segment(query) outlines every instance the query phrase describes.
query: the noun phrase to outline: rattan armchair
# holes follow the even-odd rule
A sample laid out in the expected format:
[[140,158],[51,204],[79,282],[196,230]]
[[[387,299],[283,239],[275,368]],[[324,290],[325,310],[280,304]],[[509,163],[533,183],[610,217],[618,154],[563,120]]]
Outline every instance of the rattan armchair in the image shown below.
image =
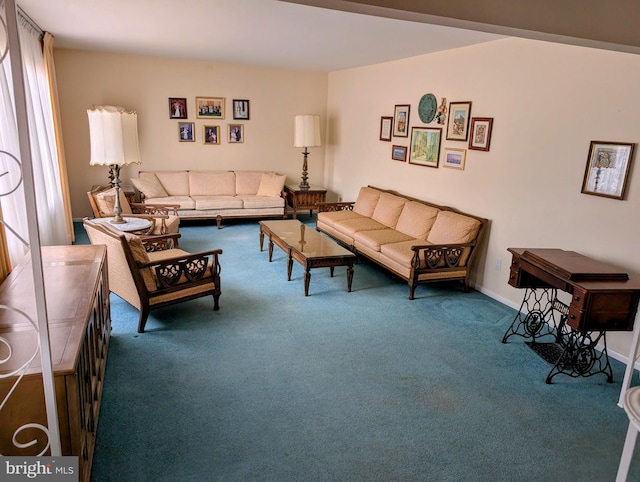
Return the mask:
[[[150,234],[160,235],[178,233],[179,229],[180,219],[177,212],[179,205],[168,205],[137,203],[129,203],[122,190],[120,190],[120,204],[122,211],[122,216],[154,218],[155,224]],[[98,218],[103,217],[112,217],[114,214],[113,210],[115,202],[115,190],[112,186],[97,187],[87,193],[94,217]]]
[[189,253],[175,247],[175,242],[180,234],[143,237],[119,231],[108,223],[99,223],[85,218],[84,226],[91,243],[106,245],[109,276],[109,287],[111,291],[139,310],[138,333],[143,332],[151,310],[210,295],[214,298],[213,310],[219,310],[220,284],[220,269],[219,257],[223,251],[219,249],[195,253]]

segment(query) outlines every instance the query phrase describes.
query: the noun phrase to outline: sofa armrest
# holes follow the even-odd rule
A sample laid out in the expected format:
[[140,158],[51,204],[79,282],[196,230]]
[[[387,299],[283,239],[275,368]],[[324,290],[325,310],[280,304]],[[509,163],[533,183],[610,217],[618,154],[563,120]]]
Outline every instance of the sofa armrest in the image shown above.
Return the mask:
[[155,215],[163,215],[167,216],[170,214],[175,215],[179,214],[177,212],[179,205],[166,204],[160,204],[134,203],[130,203],[130,206],[133,212],[138,214]]
[[342,211],[353,210],[353,205],[354,207],[355,202],[318,202],[317,205],[318,212],[329,212]]
[[[476,245],[475,241],[470,243],[458,244],[420,245],[412,246],[414,253],[412,264],[413,269],[418,270],[432,270],[444,268],[454,268],[465,267]],[[425,261],[425,266],[421,266],[421,259]]]

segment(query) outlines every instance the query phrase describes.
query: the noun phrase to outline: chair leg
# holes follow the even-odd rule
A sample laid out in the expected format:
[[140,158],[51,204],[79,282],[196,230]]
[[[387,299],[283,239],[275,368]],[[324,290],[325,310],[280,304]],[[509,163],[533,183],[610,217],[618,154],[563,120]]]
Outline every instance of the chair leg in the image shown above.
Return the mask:
[[220,310],[219,309],[219,302],[220,294],[215,294],[213,295],[214,301],[214,306],[213,310],[216,311]]
[[621,458],[617,475],[616,482],[626,482],[629,469],[637,438],[638,430],[630,421],[627,433]]
[[139,322],[138,327],[138,333],[143,333],[147,320],[150,311],[148,307],[142,307],[140,310]]

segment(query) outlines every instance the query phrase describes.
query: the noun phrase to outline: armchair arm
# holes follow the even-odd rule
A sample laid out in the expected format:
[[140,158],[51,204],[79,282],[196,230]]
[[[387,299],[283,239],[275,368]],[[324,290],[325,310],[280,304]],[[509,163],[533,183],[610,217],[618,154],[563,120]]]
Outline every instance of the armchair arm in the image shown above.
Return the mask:
[[353,205],[354,207],[355,202],[318,202],[317,205],[318,212],[329,212],[353,210]]
[[219,249],[207,251],[173,257],[146,263],[138,263],[138,269],[150,268],[156,275],[158,290],[164,290],[178,288],[182,288],[191,284],[195,284],[206,278],[207,267],[211,265],[211,278],[218,287],[221,279],[219,277],[221,270],[218,257],[223,251]]
[[[476,245],[475,241],[470,243],[458,244],[422,245],[412,246],[414,253],[412,261],[412,266],[414,270],[423,269],[431,270],[445,268],[453,268],[465,266],[467,261],[470,257],[471,252]],[[426,266],[420,266],[420,261],[423,256]],[[468,255],[463,257],[466,252]]]
[[173,234],[157,235],[139,236],[147,252],[153,252],[176,248],[178,247],[178,238],[182,237],[178,232]]

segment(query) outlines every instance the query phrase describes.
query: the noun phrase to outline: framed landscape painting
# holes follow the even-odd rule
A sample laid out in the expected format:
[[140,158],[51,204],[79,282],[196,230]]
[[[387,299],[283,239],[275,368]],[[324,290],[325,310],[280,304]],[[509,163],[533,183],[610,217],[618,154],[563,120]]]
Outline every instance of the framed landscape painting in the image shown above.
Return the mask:
[[394,145],[392,147],[392,159],[397,161],[406,162],[407,156],[407,147],[404,146]]
[[452,140],[467,141],[471,109],[472,102],[451,102],[449,106],[449,115],[447,129],[446,140]]
[[411,152],[409,158],[409,163],[424,166],[437,168],[439,160],[442,128],[435,128],[413,127],[411,135]]
[[197,118],[214,119],[224,119],[225,103],[225,99],[221,97],[196,97],[196,114]]
[[451,168],[455,169],[464,170],[466,157],[466,149],[462,149],[446,147],[444,149],[443,163],[443,167]]

